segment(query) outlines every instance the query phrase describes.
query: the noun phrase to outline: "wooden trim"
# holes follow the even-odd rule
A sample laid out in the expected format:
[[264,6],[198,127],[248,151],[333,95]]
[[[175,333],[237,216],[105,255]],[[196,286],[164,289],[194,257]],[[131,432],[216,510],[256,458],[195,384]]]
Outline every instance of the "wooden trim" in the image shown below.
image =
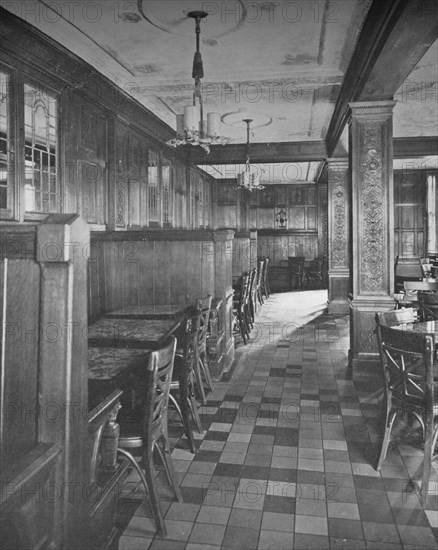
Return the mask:
[[91,242],[108,241],[194,241],[214,241],[213,230],[202,229],[204,230],[184,230],[160,228],[142,229],[138,230],[98,232],[91,232]]
[[[328,157],[326,143],[323,141],[301,141],[299,142],[289,142],[251,143],[251,162],[256,163],[294,162],[317,161]],[[230,145],[212,147],[209,156],[200,148],[191,148],[190,162],[200,165],[221,164],[242,164],[246,154],[246,144],[232,144]],[[232,177],[231,181],[236,181]]]

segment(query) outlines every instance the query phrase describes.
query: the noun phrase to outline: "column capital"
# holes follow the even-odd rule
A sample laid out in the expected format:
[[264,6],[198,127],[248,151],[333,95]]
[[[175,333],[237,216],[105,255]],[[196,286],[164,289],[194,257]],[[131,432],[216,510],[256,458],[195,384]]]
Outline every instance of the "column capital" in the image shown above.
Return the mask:
[[397,102],[393,100],[375,100],[377,101],[354,102],[350,102],[349,105],[351,114],[355,117],[359,116],[376,115],[392,115],[393,109]]
[[342,170],[343,169],[348,169],[349,165],[349,159],[340,157],[339,158],[333,157],[331,157],[326,159],[327,167],[330,169],[336,169],[338,168]]

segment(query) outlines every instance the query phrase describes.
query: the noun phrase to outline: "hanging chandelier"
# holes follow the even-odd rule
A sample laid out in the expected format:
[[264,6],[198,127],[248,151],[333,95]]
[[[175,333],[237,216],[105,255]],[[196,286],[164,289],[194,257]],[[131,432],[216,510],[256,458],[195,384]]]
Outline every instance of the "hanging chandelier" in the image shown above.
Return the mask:
[[196,50],[193,63],[192,76],[195,81],[193,96],[193,104],[189,105],[184,108],[184,114],[177,115],[177,134],[175,138],[167,141],[167,145],[175,147],[188,144],[195,146],[201,146],[208,154],[210,151],[210,146],[218,144],[224,145],[228,143],[231,139],[219,136],[220,118],[218,113],[208,113],[206,124],[203,117],[203,106],[201,88],[201,80],[204,76],[202,59],[199,45],[200,43],[200,23],[209,13],[202,11],[191,11],[186,15],[195,20],[196,25],[195,29],[196,35]]
[[246,155],[246,161],[244,169],[242,173],[238,177],[238,187],[246,189],[250,191],[259,189],[263,189],[265,186],[261,185],[258,171],[255,167],[250,165],[250,143],[249,139],[250,131],[250,124],[252,121],[252,119],[242,119],[247,125],[247,132]]

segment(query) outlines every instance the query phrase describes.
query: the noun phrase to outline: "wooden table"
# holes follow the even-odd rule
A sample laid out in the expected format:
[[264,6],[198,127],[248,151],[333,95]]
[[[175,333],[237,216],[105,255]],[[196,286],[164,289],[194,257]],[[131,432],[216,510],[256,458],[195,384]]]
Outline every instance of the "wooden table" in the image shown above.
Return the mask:
[[179,304],[163,305],[134,305],[126,306],[120,309],[109,312],[104,316],[107,318],[124,318],[147,319],[182,319],[188,306]]
[[407,330],[405,331],[420,333],[426,335],[430,335],[434,336],[436,341],[436,345],[438,345],[438,320],[434,320],[430,321],[414,323],[404,323],[391,327],[400,330]]
[[88,341],[89,347],[136,348],[150,348],[155,349],[163,344],[168,338],[180,325],[180,321],[175,319],[154,319],[116,318],[112,319],[104,317],[88,326]]
[[403,294],[403,298],[393,298],[396,300],[397,306],[398,308],[407,307],[414,307],[414,308],[418,307],[418,297],[416,292],[415,292],[407,294]]

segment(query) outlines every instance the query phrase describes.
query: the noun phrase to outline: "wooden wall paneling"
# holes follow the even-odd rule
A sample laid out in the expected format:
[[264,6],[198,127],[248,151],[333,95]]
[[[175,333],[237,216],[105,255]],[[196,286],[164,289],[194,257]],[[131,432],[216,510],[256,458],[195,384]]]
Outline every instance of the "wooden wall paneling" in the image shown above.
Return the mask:
[[198,298],[201,297],[202,292],[201,291],[202,286],[201,283],[201,271],[200,266],[202,249],[200,241],[186,241],[186,293],[189,303],[195,303]]
[[107,138],[107,122],[102,112],[97,111],[96,106],[91,107],[87,104],[81,103],[79,111],[79,121],[80,125],[78,158],[76,166],[77,174],[76,178],[80,195],[78,203],[78,212],[89,224],[102,225],[106,222],[105,210],[107,191],[107,152],[106,148]]
[[[3,374],[1,393],[2,409],[6,415],[1,419],[0,442],[0,461],[5,467],[37,445],[37,418],[36,413],[38,405],[38,360],[40,327],[39,322],[40,287],[40,267],[34,260],[15,258],[3,260],[0,264],[0,302],[1,306],[0,319],[3,333],[2,338],[3,346],[0,369]],[[31,414],[22,414],[27,410]]]
[[259,209],[258,218],[259,228],[264,228],[275,229],[275,209],[272,207],[264,207]]
[[114,228],[126,228],[126,197],[127,193],[126,186],[126,131],[120,121],[115,121],[115,137],[114,141],[115,151],[115,175],[114,190],[112,198],[113,204],[112,210],[114,211]]
[[288,223],[289,229],[306,230],[305,214],[306,212],[304,206],[290,206],[288,214]]
[[250,267],[250,237],[248,231],[247,235],[243,235],[240,233],[236,233],[234,237],[233,244],[232,274],[234,276],[240,276],[244,272],[249,271]]
[[[258,208],[252,207],[250,205],[249,212],[249,225],[250,229],[252,229],[257,230],[259,226],[258,221]],[[253,191],[252,196],[254,193]]]
[[169,269],[170,275],[171,297],[171,303],[180,304],[188,303],[186,285],[186,272],[187,268],[186,266],[187,262],[191,260],[186,253],[186,249],[182,242],[178,241],[170,241],[170,261],[173,268]]
[[123,274],[123,287],[122,291],[123,297],[123,305],[135,305],[139,303],[139,296],[140,258],[143,252],[143,243],[136,241],[124,241],[123,244],[122,258]]
[[318,211],[318,256],[324,256],[328,259],[328,188],[327,184],[323,185],[318,185],[317,189]]
[[95,319],[99,317],[104,308],[104,303],[102,309],[101,302],[102,296],[104,293],[102,287],[101,287],[103,275],[97,252],[98,247],[94,245],[90,248],[90,259],[88,265],[88,314],[90,319]]
[[214,259],[213,255],[214,247],[213,248],[214,243],[210,241],[204,241],[199,243],[200,247],[200,252],[199,250],[200,258],[201,284],[201,295],[205,296],[210,293],[214,299],[216,297],[215,286],[215,282]]
[[154,268],[154,264],[155,254],[154,250],[155,242],[146,240],[141,242],[142,246],[141,251],[138,256],[139,267],[138,292],[138,298],[139,304],[154,304],[154,290],[156,278],[156,271]]
[[107,117],[107,172],[108,176],[107,183],[108,186],[106,212],[106,226],[107,230],[115,230],[116,226],[117,208],[117,190],[118,168],[116,133],[116,121],[112,112]]
[[103,245],[105,260],[104,266],[105,270],[106,298],[106,305],[105,310],[110,311],[121,308],[123,305],[123,295],[121,291],[123,283],[123,243],[120,241],[103,241]]
[[169,304],[171,301],[171,278],[170,274],[173,264],[171,256],[171,244],[169,240],[164,240],[154,242],[154,253],[153,268],[155,271],[155,282],[154,303],[159,305],[164,304]]

